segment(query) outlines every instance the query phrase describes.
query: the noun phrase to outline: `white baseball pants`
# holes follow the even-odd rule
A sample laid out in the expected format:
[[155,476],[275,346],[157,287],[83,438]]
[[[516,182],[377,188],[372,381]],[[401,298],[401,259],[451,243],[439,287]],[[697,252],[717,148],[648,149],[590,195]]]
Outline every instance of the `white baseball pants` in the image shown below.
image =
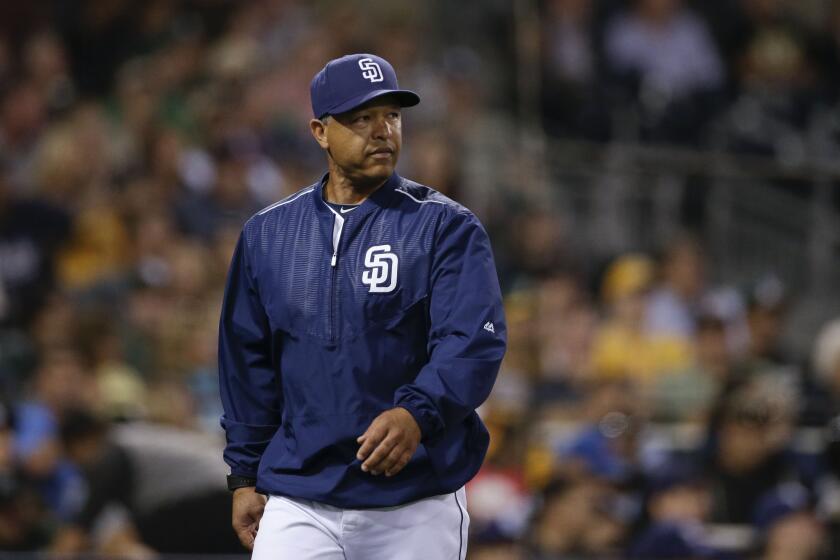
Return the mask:
[[251,560],[463,560],[466,556],[469,517],[467,513],[465,492],[462,488],[455,493],[427,498],[401,506],[360,510],[342,509],[311,501],[270,495],[260,522]]

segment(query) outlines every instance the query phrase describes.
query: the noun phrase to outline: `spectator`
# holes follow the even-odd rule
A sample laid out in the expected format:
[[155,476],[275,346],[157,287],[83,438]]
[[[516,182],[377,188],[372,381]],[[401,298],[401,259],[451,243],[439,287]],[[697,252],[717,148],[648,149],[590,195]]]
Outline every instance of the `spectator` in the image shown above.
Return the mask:
[[825,93],[829,102],[837,102],[840,98],[840,1],[835,0],[831,3],[831,7],[827,23],[827,31],[819,47],[819,61],[821,65],[821,77],[824,82]]
[[655,419],[667,422],[697,422],[705,424],[708,420],[714,404],[725,388],[733,382],[733,358],[727,342],[727,332],[725,323],[715,316],[701,315],[697,323],[697,329],[694,339],[694,361],[690,366],[658,380],[652,391],[652,404]]
[[531,524],[532,530],[528,538],[529,558],[544,560],[568,556],[575,557],[593,557],[606,560],[619,557],[619,546],[628,531],[626,521],[622,516],[619,495],[605,482],[589,478],[556,480],[545,489],[540,498],[541,502],[535,513]]
[[639,84],[633,90],[634,97],[638,95],[643,111],[649,118],[661,123],[664,139],[676,140],[696,137],[697,131],[690,128],[702,122],[705,116],[698,101],[702,95],[717,92],[723,86],[724,70],[717,49],[704,22],[684,5],[682,0],[635,0],[630,11],[615,18],[605,32],[605,50],[606,62],[610,70],[628,84]]
[[836,319],[823,326],[816,340],[814,347],[813,361],[816,379],[815,396],[812,408],[819,406],[820,410],[820,420],[828,425],[828,439],[825,451],[826,466],[833,477],[840,480],[840,319]]
[[812,83],[814,70],[810,58],[810,51],[806,34],[801,25],[780,0],[742,0],[742,4],[747,20],[746,32],[742,37],[740,64],[742,86],[747,89],[758,88],[771,88],[783,93]]
[[760,532],[764,560],[816,560],[829,558],[827,547],[827,536],[824,525],[818,520],[810,497],[806,489],[796,484],[785,484],[761,500],[757,507],[754,522]]
[[98,311],[86,310],[85,314],[77,319],[78,327],[74,338],[89,361],[95,380],[98,398],[97,409],[107,417],[116,420],[127,420],[140,418],[144,414],[146,401],[144,381],[139,373],[126,362],[125,343],[116,332],[109,331],[110,319],[104,310]]
[[816,374],[833,396],[840,402],[840,319],[836,319],[823,325],[816,339],[813,355],[813,362]]
[[596,77],[596,62],[593,49],[592,26],[593,7],[591,0],[554,0],[547,3],[546,31],[544,35],[547,42],[545,48],[548,58],[549,79],[559,80],[569,84],[584,86]]
[[88,488],[83,508],[63,528],[57,539],[56,550],[62,552],[82,552],[89,549],[115,555],[129,554],[139,558],[150,557],[152,551],[171,553],[232,553],[240,550],[234,534],[230,531],[228,510],[230,498],[224,485],[224,468],[213,455],[221,450],[221,442],[203,434],[139,423],[110,429],[95,417],[83,411],[71,411],[65,417],[61,431],[62,440],[69,457],[83,470]]
[[683,467],[672,465],[653,477],[651,490],[647,506],[650,524],[630,546],[630,558],[648,559],[719,558],[723,557],[723,551],[707,543],[710,539],[705,533],[704,523],[708,520],[711,503],[711,497],[707,488],[699,477]]
[[579,135],[589,138],[605,138],[608,134],[608,113],[602,110],[606,101],[600,79],[600,50],[596,46],[594,8],[592,0],[552,0],[546,4],[546,13],[543,21],[542,46],[544,71],[542,96],[543,114],[547,131],[554,135],[566,136]]
[[665,333],[647,331],[644,324],[646,303],[654,276],[654,265],[646,256],[630,254],[619,258],[610,266],[605,274],[602,289],[603,298],[607,311],[607,316],[600,328],[592,350],[593,367],[598,375],[610,378],[625,378],[649,389],[658,378],[687,367],[691,358],[689,345],[680,337]]
[[728,130],[729,142],[737,150],[767,154],[786,159],[797,157],[798,148],[805,140],[799,131],[808,125],[814,107],[818,85],[818,41],[810,39],[808,31],[795,11],[795,5],[775,0],[742,0],[743,22],[737,34],[737,48],[734,54],[734,64],[739,93],[729,113],[732,123]]
[[788,449],[792,435],[794,400],[787,388],[770,377],[754,377],[725,395],[720,418],[712,418],[707,461],[713,497],[711,520],[721,523],[748,523],[752,520],[760,501],[782,483],[799,481],[801,475]]
[[62,454],[59,437],[59,425],[66,411],[71,407],[92,406],[96,399],[92,376],[87,371],[80,355],[72,348],[54,348],[44,354],[34,375],[32,392],[28,400],[21,402],[14,411],[16,422],[14,441],[15,459],[24,475],[35,483],[43,501],[53,514],[60,518],[70,517],[78,511],[81,490],[79,474]]
[[47,523],[49,518],[34,488],[21,476],[16,467],[13,448],[15,423],[11,409],[0,401],[0,550],[23,551],[35,549],[46,544],[49,538]]
[[56,254],[69,230],[71,221],[66,212],[40,200],[25,200],[14,194],[9,183],[9,170],[4,166],[0,173],[0,326],[15,326],[26,325],[33,319],[53,285]]
[[660,467],[667,460],[667,453],[661,442],[646,430],[646,420],[642,411],[642,402],[632,384],[624,382],[606,382],[591,391],[587,412],[591,420],[583,425],[569,441],[559,443],[557,450],[559,462],[558,471],[575,475],[587,473],[612,482],[641,490],[640,483],[646,475]]
[[66,50],[60,38],[53,31],[43,31],[33,35],[26,43],[23,56],[26,73],[45,101],[47,110],[54,114],[67,109],[76,99],[75,86],[70,78]]
[[[184,198],[178,208],[178,216],[182,227],[187,233],[208,240],[223,227],[242,223],[260,208],[260,203],[248,183],[249,164],[247,154],[235,153],[240,147],[232,146],[225,146],[218,157],[219,164],[217,180],[211,191],[205,195],[191,196]],[[278,196],[276,189],[270,196]]]
[[674,239],[666,248],[659,267],[660,281],[653,289],[647,304],[646,321],[648,330],[653,334],[677,337],[688,342],[696,331],[696,319],[705,287],[705,259],[700,247],[696,241],[688,237]]
[[9,180],[16,189],[25,195],[32,195],[35,187],[32,165],[32,161],[42,136],[45,132],[46,114],[45,100],[41,92],[31,81],[11,81],[0,100],[0,142],[6,159],[5,180]]
[[585,398],[593,378],[591,354],[593,341],[597,325],[596,311],[574,278],[567,274],[559,274],[545,279],[540,283],[536,297],[537,356],[539,360],[539,374],[535,389],[535,404],[551,406],[576,403]]
[[492,409],[488,413],[483,410],[491,437],[491,443],[486,460],[478,474],[467,486],[467,500],[472,532],[478,541],[489,543],[501,542],[505,543],[516,542],[521,538],[526,528],[532,500],[523,469],[526,439],[526,425],[521,417],[505,417],[504,412],[497,412]]
[[748,318],[751,336],[750,345],[750,355],[757,359],[763,359],[770,363],[790,363],[783,356],[779,345],[781,337],[781,328],[784,323],[784,314],[787,302],[784,286],[778,278],[772,277],[766,277],[757,282],[749,293],[748,304]]

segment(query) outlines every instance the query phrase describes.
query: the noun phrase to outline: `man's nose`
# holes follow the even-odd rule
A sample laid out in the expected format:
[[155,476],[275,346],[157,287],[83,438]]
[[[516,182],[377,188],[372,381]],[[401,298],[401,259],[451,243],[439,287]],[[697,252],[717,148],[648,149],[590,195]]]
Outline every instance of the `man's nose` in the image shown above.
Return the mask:
[[390,137],[393,131],[393,127],[388,121],[386,117],[383,116],[375,119],[374,120],[372,131],[372,137],[379,139],[386,139]]

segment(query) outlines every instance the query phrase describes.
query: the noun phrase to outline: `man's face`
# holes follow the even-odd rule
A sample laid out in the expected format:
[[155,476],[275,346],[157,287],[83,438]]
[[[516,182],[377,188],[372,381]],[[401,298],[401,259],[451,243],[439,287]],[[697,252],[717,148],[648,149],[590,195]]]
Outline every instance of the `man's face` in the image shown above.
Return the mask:
[[321,135],[314,131],[319,144],[328,151],[334,162],[351,181],[360,184],[374,184],[386,180],[394,171],[401,148],[401,107],[392,96],[384,96],[375,99],[351,111],[333,116],[328,119]]

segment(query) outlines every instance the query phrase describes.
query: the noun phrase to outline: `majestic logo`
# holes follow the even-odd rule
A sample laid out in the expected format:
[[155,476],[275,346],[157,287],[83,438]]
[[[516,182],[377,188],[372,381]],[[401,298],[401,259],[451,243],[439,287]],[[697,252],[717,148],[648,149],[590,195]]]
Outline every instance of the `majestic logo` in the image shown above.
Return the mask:
[[362,279],[363,284],[368,285],[370,293],[387,293],[392,291],[396,288],[398,269],[398,259],[397,255],[391,252],[391,246],[387,244],[385,245],[379,245],[370,247],[365,254],[365,267],[368,269],[363,272]]
[[364,58],[359,60],[358,64],[362,72],[362,77],[373,83],[383,81],[383,75],[379,64],[370,58]]
[[484,324],[483,329],[491,333],[495,334],[495,330],[494,323],[493,323],[489,321]]

